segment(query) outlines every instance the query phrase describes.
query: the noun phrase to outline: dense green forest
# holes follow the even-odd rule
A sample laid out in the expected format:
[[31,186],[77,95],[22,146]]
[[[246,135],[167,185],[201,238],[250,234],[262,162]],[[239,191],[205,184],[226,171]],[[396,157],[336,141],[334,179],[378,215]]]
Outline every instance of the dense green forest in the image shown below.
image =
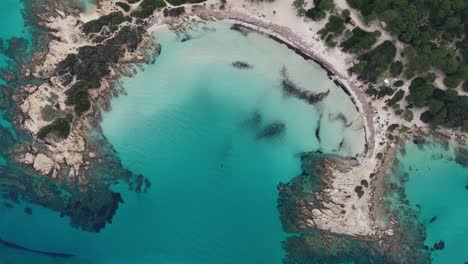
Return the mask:
[[397,77],[402,70],[408,79],[418,76],[430,76],[429,72],[434,69],[442,71],[444,75],[444,83],[448,90],[441,90],[432,83],[435,78],[417,78],[412,81],[409,91],[410,93],[406,98],[410,106],[430,108],[419,117],[424,122],[429,123],[434,127],[441,125],[452,128],[461,127],[464,131],[468,131],[468,101],[466,96],[459,96],[457,91],[453,89],[459,86],[466,91],[468,87],[468,41],[467,37],[468,25],[468,0],[417,0],[409,1],[401,0],[397,1],[391,0],[347,0],[351,7],[359,10],[365,21],[370,22],[377,20],[383,22],[386,29],[407,46],[402,54],[405,63],[392,64],[390,68],[391,75]]
[[[358,10],[365,23],[380,23],[383,28],[404,44],[405,49],[397,51],[394,43],[386,41],[374,47],[382,32],[368,32],[354,25],[350,18],[349,10],[343,10],[339,15],[332,0],[313,0],[312,8],[306,9],[306,2],[302,0],[295,0],[294,3],[299,15],[307,17],[315,21],[324,19],[328,17],[328,21],[319,33],[326,44],[333,47],[338,45],[336,38],[341,40],[340,47],[345,52],[357,54],[357,63],[349,69],[358,75],[359,79],[370,83],[367,93],[380,98],[394,95],[387,102],[388,106],[393,108],[397,114],[402,114],[407,121],[412,119],[412,107],[429,109],[418,118],[434,127],[442,126],[452,128],[459,128],[468,132],[468,96],[458,95],[462,91],[468,92],[468,0],[347,0],[351,8]],[[386,76],[412,80],[408,94],[399,88],[406,82],[396,79],[392,88],[376,85]],[[444,87],[436,87],[434,82],[437,77],[434,72],[442,76]],[[400,109],[399,102],[405,98],[408,103],[407,109]],[[395,59],[398,54],[402,57],[401,61]]]

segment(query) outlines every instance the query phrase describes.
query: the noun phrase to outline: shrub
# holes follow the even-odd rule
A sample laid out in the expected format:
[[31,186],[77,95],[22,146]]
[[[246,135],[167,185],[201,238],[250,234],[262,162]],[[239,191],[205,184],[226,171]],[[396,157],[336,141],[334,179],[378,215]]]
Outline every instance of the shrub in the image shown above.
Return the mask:
[[457,78],[452,77],[448,76],[446,77],[445,77],[443,81],[445,85],[449,88],[455,88],[459,85],[461,80],[460,80]]
[[[155,10],[166,7],[166,3],[162,0],[143,0],[140,4],[136,10],[131,13],[131,16],[143,19],[145,19],[149,17],[153,14]],[[172,1],[168,1],[172,4],[173,4]]]
[[395,87],[400,87],[404,85],[404,81],[402,80],[397,80],[394,84]]
[[121,2],[117,2],[116,5],[120,7],[120,8],[126,12],[130,11],[130,7],[131,8],[128,4]]
[[390,65],[390,72],[391,76],[396,77],[400,75],[403,70],[403,63],[400,61],[396,61]]
[[412,111],[407,109],[406,111],[405,109],[404,115],[404,119],[409,122],[411,122],[413,120],[414,116]]
[[385,41],[374,49],[358,57],[359,63],[353,66],[351,70],[359,74],[359,79],[374,82],[378,81],[377,80],[388,68],[396,54],[396,47],[389,41]]
[[370,50],[373,45],[377,40],[377,38],[382,34],[378,31],[370,32],[363,30],[359,27],[355,27],[352,31],[351,37],[341,43],[341,47],[343,51],[353,53],[358,53],[363,51]]
[[83,25],[83,31],[87,34],[100,32],[103,27],[107,26],[113,29],[112,31],[115,31],[117,25],[118,25],[126,21],[130,21],[129,17],[124,16],[122,12],[115,12],[108,15],[103,16],[98,19],[94,20],[88,22]]
[[67,138],[70,132],[70,125],[68,121],[66,119],[62,118],[57,118],[50,124],[43,127],[38,131],[37,136],[38,138],[43,139],[50,134],[52,134],[60,138],[65,139]]
[[168,8],[164,10],[164,16],[168,16],[175,17],[182,15],[184,12],[185,14],[185,7],[181,6],[183,7]]
[[389,100],[388,99],[387,105],[390,107],[394,106],[397,103],[402,99],[403,99],[405,92],[402,90],[398,90],[394,96]]

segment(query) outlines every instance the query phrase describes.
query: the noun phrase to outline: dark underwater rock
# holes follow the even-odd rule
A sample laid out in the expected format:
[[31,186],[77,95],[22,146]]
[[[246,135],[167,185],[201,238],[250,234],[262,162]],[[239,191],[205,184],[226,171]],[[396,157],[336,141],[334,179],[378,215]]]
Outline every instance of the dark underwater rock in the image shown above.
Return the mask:
[[286,67],[282,66],[284,67],[281,70],[281,75],[283,79],[281,85],[282,83],[282,88],[285,95],[290,96],[292,96],[305,101],[310,104],[315,104],[321,101],[326,98],[329,94],[331,90],[328,90],[324,92],[318,93],[314,93],[310,91],[308,91],[298,86],[293,82],[289,79]]
[[239,61],[234,61],[236,62],[232,62],[232,66],[239,69],[249,69],[253,68],[253,66],[245,62]]
[[457,147],[455,150],[455,160],[456,162],[464,167],[468,167],[468,148],[464,147]]
[[24,210],[25,213],[29,215],[32,215],[32,208],[28,207],[27,206]]
[[309,91],[305,91],[296,86],[293,82],[285,78],[282,82],[282,86],[283,90],[286,95],[295,97],[301,100],[303,100],[310,104],[315,104],[321,101],[326,98],[329,94],[331,90],[328,90],[324,92],[318,93],[314,93]]
[[256,138],[259,139],[267,138],[271,138],[279,136],[285,132],[286,128],[285,124],[281,122],[278,121],[268,125],[261,131],[257,134]]
[[420,136],[415,136],[413,139],[413,143],[417,145],[421,145],[425,143],[426,141],[424,137]]
[[434,244],[433,249],[436,250],[442,250],[446,247],[445,246],[444,240],[443,242],[442,240]]
[[437,216],[435,216],[431,218],[429,222],[430,223],[432,223],[436,221],[437,220]]
[[240,24],[234,23],[236,24],[233,24],[230,28],[230,29],[238,32],[244,36],[247,36],[252,30]]
[[262,121],[262,117],[260,113],[257,111],[255,111],[252,115],[252,116],[247,119],[244,123],[244,125],[250,128],[257,128],[261,125]]
[[103,190],[99,193],[89,194],[83,194],[77,197],[73,197],[68,203],[62,214],[70,216],[71,224],[73,227],[80,228],[86,231],[95,232],[101,231],[107,223],[111,223],[113,217],[118,209],[119,203],[123,203],[120,193],[116,193],[109,190]]

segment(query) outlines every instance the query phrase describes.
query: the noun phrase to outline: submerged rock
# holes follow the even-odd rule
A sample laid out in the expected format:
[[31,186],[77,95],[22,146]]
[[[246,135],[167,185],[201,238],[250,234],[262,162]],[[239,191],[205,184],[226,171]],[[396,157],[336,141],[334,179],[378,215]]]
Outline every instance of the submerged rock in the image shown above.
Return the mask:
[[244,122],[245,124],[245,126],[252,128],[256,128],[260,126],[262,122],[262,118],[261,114],[257,111],[255,111],[250,118],[249,118]]
[[234,61],[236,62],[232,62],[232,66],[239,69],[249,69],[253,68],[253,66],[245,62],[239,61]]
[[295,97],[301,100],[303,100],[310,104],[315,104],[322,101],[324,99],[330,94],[330,90],[324,91],[326,92],[314,93],[303,89],[290,80],[287,73],[287,70],[284,66],[281,71],[281,74],[283,78],[282,83],[281,82],[283,91],[286,95]]
[[455,160],[456,162],[464,167],[468,167],[468,148],[463,147],[459,147],[455,149]]
[[445,246],[444,240],[443,242],[442,240],[434,244],[433,249],[436,250],[442,250],[446,247]]
[[234,24],[229,28],[232,30],[236,31],[240,33],[244,36],[247,36],[252,30],[240,24],[234,23],[236,24]]
[[286,129],[286,127],[284,123],[280,122],[275,122],[265,127],[263,130],[258,133],[256,137],[257,139],[268,138],[276,137],[284,133]]
[[28,207],[27,206],[24,210],[25,213],[29,215],[32,215],[32,208]]

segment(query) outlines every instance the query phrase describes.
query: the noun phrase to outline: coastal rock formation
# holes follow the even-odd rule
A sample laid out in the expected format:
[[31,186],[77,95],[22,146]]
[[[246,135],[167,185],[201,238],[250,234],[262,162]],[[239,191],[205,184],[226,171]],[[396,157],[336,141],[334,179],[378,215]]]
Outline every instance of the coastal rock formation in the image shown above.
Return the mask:
[[35,169],[43,174],[47,175],[50,173],[54,166],[54,161],[45,155],[43,154],[39,154],[35,157],[33,165],[34,169]]
[[[295,227],[288,226],[287,230],[315,229],[328,231],[333,233],[364,237],[374,237],[384,232],[376,229],[371,216],[369,205],[371,196],[366,187],[360,185],[370,180],[365,171],[366,167],[358,166],[357,160],[343,159],[335,157],[326,157],[320,156],[316,153],[307,153],[302,156],[302,163],[303,173],[287,184],[280,185],[280,196],[278,205],[284,222]],[[358,195],[355,191],[355,186],[359,186],[362,193]]]

